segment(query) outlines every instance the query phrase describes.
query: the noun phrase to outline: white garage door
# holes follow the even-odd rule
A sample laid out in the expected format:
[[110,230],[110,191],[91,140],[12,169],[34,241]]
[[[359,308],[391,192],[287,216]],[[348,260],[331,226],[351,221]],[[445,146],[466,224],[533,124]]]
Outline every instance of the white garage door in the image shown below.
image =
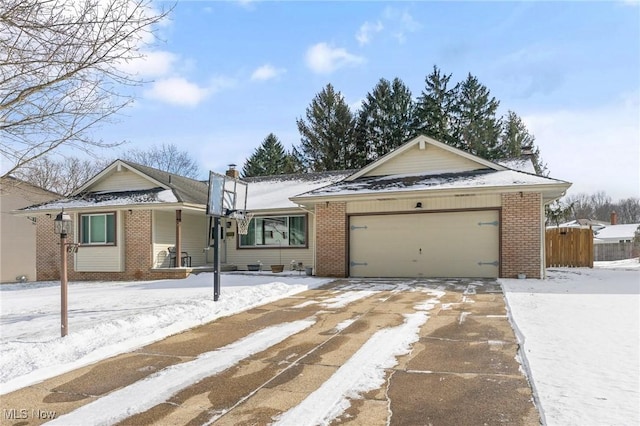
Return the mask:
[[499,277],[499,211],[479,211],[361,216],[350,216],[349,236],[350,276],[357,277]]

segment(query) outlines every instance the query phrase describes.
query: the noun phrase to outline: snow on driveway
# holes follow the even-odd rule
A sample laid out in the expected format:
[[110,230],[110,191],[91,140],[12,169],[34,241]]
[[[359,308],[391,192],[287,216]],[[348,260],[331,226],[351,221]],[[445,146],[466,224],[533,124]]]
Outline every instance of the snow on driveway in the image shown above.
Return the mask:
[[[330,281],[303,276],[243,275],[223,274],[221,301],[212,302],[212,274],[201,274],[184,280],[114,283],[71,283],[69,291],[69,336],[60,339],[60,297],[59,282],[0,285],[0,395],[110,356],[129,351],[189,328],[324,284]],[[538,405],[548,425],[621,425],[640,424],[640,264],[636,261],[597,263],[595,268],[553,269],[546,280],[501,280],[514,324],[524,339],[524,354],[539,401]],[[410,289],[412,281],[388,281],[387,289]],[[346,388],[334,393],[342,397],[359,391]],[[315,301],[315,303],[339,303],[340,299],[337,293],[335,300]],[[353,285],[344,290],[360,290],[355,279]],[[324,416],[319,405],[313,416]],[[373,289],[365,285],[361,290]]]
[[74,282],[69,285],[69,336],[60,338],[60,282],[13,284],[0,286],[0,395],[112,356],[130,351],[184,330],[325,284],[332,280],[294,275],[244,275],[224,274],[221,279],[222,293],[219,302],[213,302],[213,273],[204,273],[181,280],[122,282]]
[[207,377],[214,375],[231,367],[243,359],[268,348],[301,331],[313,325],[315,320],[309,319],[289,323],[285,323],[265,328],[233,343],[214,351],[202,354],[195,360],[166,368],[151,376],[111,393],[68,414],[58,418],[47,424],[54,425],[86,424],[89,418],[92,425],[110,425],[146,410],[165,401],[181,390]]
[[427,311],[436,305],[445,292],[430,292],[432,297],[424,303],[415,307],[419,312],[407,315],[403,324],[399,326],[381,330],[376,333],[344,364],[326,381],[297,406],[282,414],[274,424],[283,426],[314,425],[326,425],[339,416],[350,407],[349,399],[357,399],[363,394],[368,391],[380,388],[385,382],[385,369],[391,368],[397,364],[396,358],[410,352],[412,346],[419,338],[418,334],[421,327],[428,319]]

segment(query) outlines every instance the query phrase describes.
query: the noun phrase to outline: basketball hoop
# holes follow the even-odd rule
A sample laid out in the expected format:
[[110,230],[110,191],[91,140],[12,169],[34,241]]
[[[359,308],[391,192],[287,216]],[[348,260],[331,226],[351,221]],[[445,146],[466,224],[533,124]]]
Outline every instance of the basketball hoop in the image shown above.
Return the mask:
[[238,211],[234,213],[233,218],[236,220],[238,228],[238,235],[247,235],[250,222],[255,214],[247,211],[241,212],[243,211]]

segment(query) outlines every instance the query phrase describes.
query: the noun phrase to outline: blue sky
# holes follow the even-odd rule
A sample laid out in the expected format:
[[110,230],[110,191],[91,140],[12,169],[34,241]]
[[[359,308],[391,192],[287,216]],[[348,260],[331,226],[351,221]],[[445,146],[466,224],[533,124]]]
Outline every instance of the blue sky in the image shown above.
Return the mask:
[[160,143],[172,143],[193,153],[205,175],[208,170],[222,172],[230,162],[240,166],[271,131],[289,148],[300,143],[295,119],[303,117],[311,100],[328,82],[341,92],[354,110],[380,78],[401,78],[417,98],[424,87],[424,78],[436,66],[459,82],[469,73],[477,76],[500,102],[500,114],[510,109],[521,115],[534,135],[552,177],[574,182],[572,193],[604,190],[615,199],[640,196],[640,8],[637,1],[581,2],[403,2],[179,1],[168,21],[158,29],[159,41],[146,49],[147,59],[131,64],[129,69],[150,82],[137,89],[137,101],[116,124],[102,127],[98,133],[105,141],[129,140],[127,147],[143,148]]

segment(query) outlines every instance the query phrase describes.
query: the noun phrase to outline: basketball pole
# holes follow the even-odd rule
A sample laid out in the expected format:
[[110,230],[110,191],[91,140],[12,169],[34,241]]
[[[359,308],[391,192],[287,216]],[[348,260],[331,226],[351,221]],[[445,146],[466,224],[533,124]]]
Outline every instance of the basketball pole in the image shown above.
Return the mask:
[[220,293],[220,240],[220,217],[215,215],[214,220],[214,250],[213,254],[214,272],[213,293],[214,291],[214,301],[218,301]]

